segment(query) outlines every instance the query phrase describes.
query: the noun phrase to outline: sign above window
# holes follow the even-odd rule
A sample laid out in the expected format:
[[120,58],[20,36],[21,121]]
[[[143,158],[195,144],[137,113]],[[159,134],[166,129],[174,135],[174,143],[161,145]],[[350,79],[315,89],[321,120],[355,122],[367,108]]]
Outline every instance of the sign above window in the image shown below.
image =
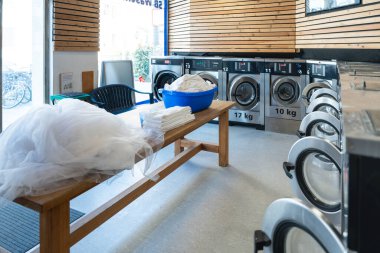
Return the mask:
[[162,9],[163,7],[163,1],[161,0],[123,0],[126,1],[133,3],[137,3],[136,4],[148,6],[153,7],[157,9]]
[[306,0],[306,14],[310,14],[315,13],[327,11],[339,8],[355,5],[361,4],[361,0]]

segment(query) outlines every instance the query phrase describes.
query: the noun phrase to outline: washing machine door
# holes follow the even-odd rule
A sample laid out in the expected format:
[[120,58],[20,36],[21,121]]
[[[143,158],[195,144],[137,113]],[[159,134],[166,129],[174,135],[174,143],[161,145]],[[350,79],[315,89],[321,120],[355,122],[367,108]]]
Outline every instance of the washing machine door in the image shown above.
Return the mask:
[[321,111],[326,112],[334,116],[339,119],[340,117],[340,111],[341,113],[339,102],[333,99],[325,97],[321,97],[312,101],[308,107],[307,106],[306,112],[307,114],[312,112],[315,111]]
[[331,142],[335,145],[340,148],[341,134],[341,123],[339,119],[332,115],[328,113],[320,111],[314,111],[304,117],[296,134],[301,138],[308,136],[313,136],[321,138],[327,140]]
[[343,155],[337,147],[328,141],[315,137],[310,136],[298,140],[292,147],[288,155],[288,161],[283,163],[283,167],[286,174],[291,180],[292,190],[297,197],[304,200],[329,216],[331,222],[338,227],[341,225],[342,176],[342,165]]
[[286,107],[298,101],[300,93],[300,87],[298,83],[294,80],[288,77],[284,77],[277,79],[273,85],[272,90],[272,96],[275,101],[281,105]]
[[236,103],[235,108],[243,110],[249,110],[255,107],[259,103],[260,99],[260,88],[258,82],[254,78],[247,76],[236,77],[230,84],[229,96],[230,100],[235,101]]
[[[201,77],[207,82],[207,81],[214,84],[218,87],[219,85],[218,79],[214,76],[211,74],[207,72],[202,72],[198,74]],[[217,88],[214,94],[214,98],[212,99],[217,99],[218,97],[218,90]]]
[[166,83],[170,84],[180,77],[175,73],[171,71],[160,71],[156,76],[153,88],[153,92],[155,97],[159,100],[162,100],[162,95],[159,91],[159,89],[163,89]]
[[270,204],[265,213],[262,230],[257,230],[254,237],[255,243],[255,253],[262,249],[267,253],[341,253],[347,252],[342,242],[342,238],[331,223],[324,217],[322,213],[315,209],[307,206],[301,201],[296,199],[279,199]]
[[310,99],[313,93],[319,89],[324,88],[330,88],[331,90],[331,87],[327,84],[323,82],[316,82],[308,84],[303,90],[302,95],[302,100],[305,106],[308,106],[310,103]]
[[322,88],[315,91],[310,98],[310,103],[314,100],[321,97],[325,97],[333,99],[337,101],[339,101],[340,100],[337,92],[329,88]]

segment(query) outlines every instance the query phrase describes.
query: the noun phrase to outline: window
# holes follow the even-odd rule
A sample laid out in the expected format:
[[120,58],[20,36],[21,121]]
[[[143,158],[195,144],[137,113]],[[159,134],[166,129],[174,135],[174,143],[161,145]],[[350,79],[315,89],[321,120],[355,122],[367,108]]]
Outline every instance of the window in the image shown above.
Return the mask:
[[329,10],[343,7],[347,6],[360,4],[360,0],[306,0],[306,13],[308,14],[316,12],[326,11]]
[[45,0],[4,0],[2,8],[2,49],[2,129],[4,129],[18,118],[27,112],[33,104],[44,104],[44,26]]
[[[164,1],[158,0],[101,0],[100,9],[100,49],[99,58],[100,62],[106,60],[122,60],[129,59],[133,61],[134,65],[134,77],[135,87],[140,90],[150,91],[151,87],[151,79],[149,58],[152,56],[162,56],[164,53]],[[136,100],[140,101],[147,98],[136,95]]]

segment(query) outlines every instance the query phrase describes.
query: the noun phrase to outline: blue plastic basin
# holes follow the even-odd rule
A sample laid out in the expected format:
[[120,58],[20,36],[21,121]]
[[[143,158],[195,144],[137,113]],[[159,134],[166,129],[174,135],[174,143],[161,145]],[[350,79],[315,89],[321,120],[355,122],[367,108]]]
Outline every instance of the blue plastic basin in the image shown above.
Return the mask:
[[215,89],[199,92],[184,92],[165,90],[164,89],[162,93],[165,106],[167,108],[175,106],[190,106],[193,113],[206,109],[211,105],[214,95],[218,87],[213,88]]

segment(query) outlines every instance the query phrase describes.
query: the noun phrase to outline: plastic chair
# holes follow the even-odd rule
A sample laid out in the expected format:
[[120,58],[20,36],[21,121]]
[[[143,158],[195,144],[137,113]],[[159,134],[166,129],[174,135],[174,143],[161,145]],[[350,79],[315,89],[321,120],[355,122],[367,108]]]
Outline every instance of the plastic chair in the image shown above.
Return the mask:
[[136,105],[143,103],[136,103],[134,97],[134,92],[149,95],[149,103],[154,104],[153,93],[139,91],[127,85],[123,84],[111,84],[105,86],[94,89],[90,94],[90,99],[91,103],[95,104],[102,108],[111,113],[116,114],[128,111],[136,108]]

